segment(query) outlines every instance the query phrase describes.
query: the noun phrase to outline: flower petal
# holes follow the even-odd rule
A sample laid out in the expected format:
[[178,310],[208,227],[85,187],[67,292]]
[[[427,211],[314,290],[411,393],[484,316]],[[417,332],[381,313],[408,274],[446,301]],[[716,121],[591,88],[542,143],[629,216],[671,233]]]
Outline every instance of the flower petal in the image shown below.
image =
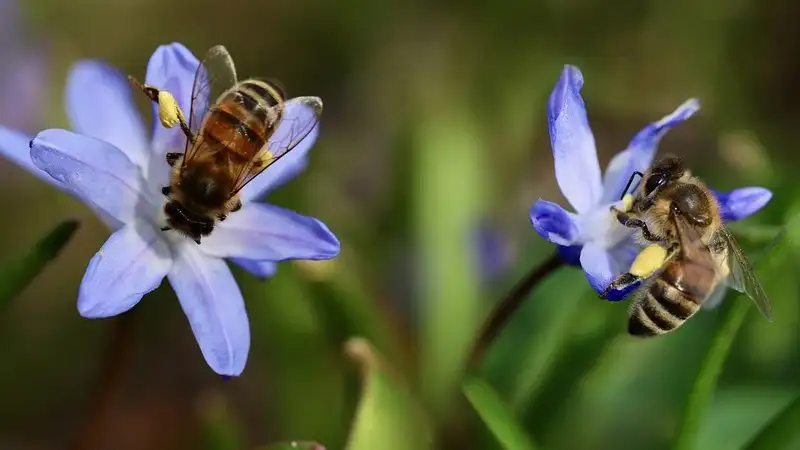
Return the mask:
[[726,193],[715,191],[713,192],[719,203],[721,216],[726,221],[734,221],[746,218],[760,210],[769,202],[772,197],[772,192],[765,188],[761,187],[747,187],[734,190]]
[[[270,166],[242,189],[241,196],[244,202],[259,198],[293,178],[307,166],[307,154],[315,143],[319,133],[319,126],[317,123],[294,148]],[[309,105],[296,99],[292,99],[286,102],[283,117],[278,127],[270,139],[270,143],[290,142],[298,137],[294,136],[301,130],[304,132],[309,129],[304,126],[310,126],[318,120],[318,113]]]
[[188,319],[195,337],[206,361],[213,370],[222,375],[237,376],[244,370],[250,346],[250,334],[249,323],[242,295],[230,270],[223,260],[208,256],[202,253],[197,245],[192,242],[180,242],[174,250],[175,260],[168,277]]
[[570,246],[578,243],[579,234],[575,219],[575,214],[568,212],[558,205],[554,203],[540,199],[535,202],[531,208],[530,213],[530,220],[535,230],[545,239],[555,244],[562,246]]
[[[171,44],[159,46],[151,57],[148,64],[145,83],[170,92],[174,97],[188,119],[191,112],[191,99],[194,77],[200,63],[190,50],[180,43],[171,43]],[[169,151],[183,151],[185,146],[185,137],[179,127],[167,128],[163,127],[158,119],[158,106],[153,102],[153,133],[152,148],[156,155],[162,157]]]
[[[580,255],[580,263],[591,286],[598,294],[602,294],[608,285],[615,277],[628,270],[640,249],[631,243],[630,239],[622,242],[610,250],[594,243],[588,243],[584,245]],[[620,300],[630,293],[630,289],[623,292],[612,293],[610,300]]]
[[610,253],[600,246],[593,243],[586,243],[581,251],[580,260],[581,265],[592,288],[599,293],[603,292],[605,288],[612,280],[616,276],[615,269],[615,264]]
[[580,91],[583,85],[583,76],[577,67],[566,65],[548,101],[548,124],[552,149],[555,161],[555,173],[560,189],[573,207],[579,213],[586,211],[599,202],[602,194],[601,176],[593,134],[589,125],[585,107]]
[[340,250],[339,241],[323,223],[316,219],[298,214],[288,210],[271,205],[258,203],[248,203],[241,210],[231,214],[213,233],[202,241],[201,249],[208,254],[220,257],[232,257],[246,259],[277,261],[296,259],[325,260],[337,256]]
[[644,172],[651,165],[660,141],[671,128],[693,116],[699,110],[700,106],[698,99],[689,99],[671,113],[660,120],[650,124],[635,135],[629,144],[627,149],[614,157],[608,167],[604,178],[603,195],[603,202],[609,202],[617,200],[624,194],[622,192],[634,171]]
[[229,260],[259,278],[264,279],[274,276],[277,271],[277,263],[273,261],[261,261],[236,258],[232,258]]
[[119,149],[104,141],[59,129],[51,129],[40,132],[32,141],[30,153],[33,163],[60,183],[63,188],[77,196],[94,210],[121,223],[133,222],[137,209],[143,206],[139,191],[141,181],[138,167],[127,158]]
[[0,156],[13,162],[41,180],[57,187],[61,186],[48,174],[34,165],[30,153],[30,145],[31,137],[22,133],[4,127],[0,127]]
[[132,162],[143,168],[148,155],[148,145],[144,125],[133,101],[131,85],[123,74],[101,62],[87,60],[76,63],[72,68],[68,76],[65,103],[72,131],[108,142],[124,152]]
[[103,246],[91,259],[80,286],[78,300],[78,308],[81,315],[90,318],[96,318],[113,316],[127,311],[140,301],[144,294],[151,292],[159,286],[172,265],[171,255],[168,247],[151,226],[142,223],[142,226],[127,225],[112,234]]

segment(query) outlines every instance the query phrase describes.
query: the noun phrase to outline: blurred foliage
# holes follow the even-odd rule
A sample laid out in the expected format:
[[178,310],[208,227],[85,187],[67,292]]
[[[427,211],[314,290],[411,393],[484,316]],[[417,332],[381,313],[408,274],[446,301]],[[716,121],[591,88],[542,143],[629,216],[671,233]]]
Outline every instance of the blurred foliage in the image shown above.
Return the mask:
[[[705,450],[800,448],[789,434],[798,428],[796,397],[800,391],[800,279],[793,274],[800,263],[800,223],[794,222],[758,271],[774,306],[775,321],[761,319],[743,296],[730,295],[724,307],[699,314],[677,332],[645,343],[625,335],[626,303],[602,303],[576,268],[563,268],[540,284],[489,350],[479,372],[464,378],[468,346],[494,301],[553,250],[530,229],[527,209],[539,197],[566,204],[555,183],[545,119],[545,102],[564,63],[579,65],[585,77],[584,94],[603,165],[641,128],[692,96],[702,100],[701,114],[667,134],[660,151],[680,154],[715,189],[762,184],[776,194],[763,212],[732,228],[749,254],[767,244],[800,210],[796,124],[800,118],[797,5],[787,2],[700,0],[591,2],[586,0],[558,1],[439,2],[286,0],[176,1],[30,0],[21,4],[20,33],[27,53],[46,47],[48,83],[35,99],[19,98],[12,111],[30,101],[43,110],[38,128],[68,127],[63,101],[64,76],[77,58],[98,58],[140,78],[155,46],[178,40],[198,54],[221,42],[231,51],[240,74],[277,77],[292,95],[319,95],[326,102],[320,136],[307,171],[268,198],[270,202],[322,219],[342,241],[341,257],[325,263],[282,263],[276,276],[264,282],[235,270],[248,302],[253,342],[247,369],[239,379],[221,380],[207,368],[172,292],[166,284],[137,305],[135,328],[122,374],[105,396],[102,416],[87,445],[95,449],[256,449],[278,441],[286,448],[367,449],[667,449],[676,445]],[[109,233],[83,205],[1,160],[0,201],[7,218],[0,225],[0,259],[13,264],[26,247],[66,217],[77,217],[83,224],[63,251],[6,308],[1,340],[0,449],[63,449],[90,414],[116,319],[90,321],[79,317],[75,305],[78,285],[90,258]],[[468,241],[475,226],[489,222],[516,250],[517,259],[489,283],[480,283],[479,262]],[[20,289],[38,269],[2,279]],[[15,65],[6,57],[1,84]]]

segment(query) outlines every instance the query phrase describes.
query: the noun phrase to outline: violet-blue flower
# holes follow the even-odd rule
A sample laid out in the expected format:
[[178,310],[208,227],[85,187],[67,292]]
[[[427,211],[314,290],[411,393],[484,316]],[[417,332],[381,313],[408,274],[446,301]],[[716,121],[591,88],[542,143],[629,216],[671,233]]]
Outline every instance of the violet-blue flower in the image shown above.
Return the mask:
[[[614,277],[628,269],[640,249],[632,240],[633,230],[618,223],[610,214],[610,207],[618,202],[631,174],[635,171],[645,172],[652,162],[660,140],[669,129],[691,117],[700,108],[697,99],[688,100],[667,116],[650,124],[633,137],[627,148],[613,157],[603,176],[600,169],[594,139],[580,92],[583,85],[583,76],[577,67],[566,65],[548,101],[548,124],[555,165],[556,178],[562,192],[574,209],[574,214],[554,203],[540,199],[533,204],[530,213],[531,224],[541,236],[559,247],[560,254],[570,264],[580,264],[593,288],[600,294]],[[715,192],[724,219],[729,221],[742,219],[755,213],[768,203],[773,193],[763,187],[745,187],[725,193]],[[617,293],[613,299],[620,299],[625,293]]]
[[[159,123],[155,104],[152,137],[148,135],[133,103],[131,86],[122,74],[100,62],[84,61],[76,64],[69,75],[66,97],[67,110],[74,132],[54,128],[42,131],[30,143],[30,159],[21,158],[18,147],[21,134],[0,129],[0,150],[22,166],[49,174],[59,187],[82,200],[115,231],[90,261],[79,290],[78,308],[82,316],[93,318],[114,316],[130,309],[147,293],[158,287],[166,275],[176,293],[207,363],[215,371],[224,375],[239,375],[244,369],[250,345],[249,324],[241,292],[224,259],[229,259],[260,276],[269,276],[275,271],[275,261],[298,259],[320,260],[334,258],[340,251],[339,241],[321,221],[274,206],[253,201],[290,179],[305,167],[307,153],[318,136],[318,126],[294,149],[251,182],[240,193],[243,207],[218,225],[200,245],[174,232],[162,232],[164,196],[159,191],[168,181],[169,168],[165,159],[166,152],[184,150],[185,138],[179,129],[166,129]],[[181,108],[188,112],[194,74],[200,62],[182,45],[174,43],[158,48],[148,63],[146,82],[173,94]],[[289,100],[275,137],[291,131],[282,125],[316,113],[303,102]]]

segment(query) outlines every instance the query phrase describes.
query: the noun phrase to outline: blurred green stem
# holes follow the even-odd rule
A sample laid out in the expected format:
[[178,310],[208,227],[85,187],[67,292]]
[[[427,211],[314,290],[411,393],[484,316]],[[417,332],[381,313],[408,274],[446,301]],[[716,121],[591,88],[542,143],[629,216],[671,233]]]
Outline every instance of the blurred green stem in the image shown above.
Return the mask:
[[775,415],[768,424],[763,427],[743,448],[746,450],[774,450],[791,449],[790,445],[796,440],[800,439],[800,404],[800,396]]
[[565,264],[555,251],[545,262],[535,267],[513,287],[509,293],[497,303],[484,324],[470,354],[470,366],[474,368],[479,365],[485,352],[534,288],[546,277]]
[[674,450],[688,450],[694,447],[701,422],[705,419],[709,404],[716,388],[718,379],[733,342],[744,321],[751,304],[747,299],[739,298],[729,302],[727,310],[714,336],[707,354],[692,387],[683,416],[683,420],[674,446]]

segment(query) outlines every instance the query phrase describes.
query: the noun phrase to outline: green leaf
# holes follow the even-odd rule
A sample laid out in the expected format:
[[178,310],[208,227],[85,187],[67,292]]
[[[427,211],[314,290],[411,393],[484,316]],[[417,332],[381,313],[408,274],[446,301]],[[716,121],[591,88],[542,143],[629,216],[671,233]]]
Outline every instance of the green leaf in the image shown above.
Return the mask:
[[480,220],[481,198],[484,191],[481,159],[486,152],[476,134],[478,127],[475,117],[464,107],[443,98],[434,108],[428,108],[417,129],[415,164],[414,203],[416,207],[415,226],[421,257],[419,274],[423,274],[420,304],[422,309],[420,354],[421,362],[421,387],[426,401],[440,417],[448,416],[452,400],[457,396],[470,349],[473,342],[482,308],[478,282],[479,265],[473,247],[474,231]]
[[420,450],[433,448],[433,439],[425,414],[407,387],[401,381],[398,374],[392,372],[381,360],[367,341],[360,338],[353,338],[345,344],[345,350],[349,357],[360,365],[362,380],[362,393],[346,447],[347,450],[405,450],[409,449]]
[[79,222],[75,220],[67,220],[57,226],[40,240],[24,255],[0,266],[0,308],[4,307],[26,287],[30,284],[49,262],[56,258],[60,251],[69,241],[79,227]]
[[780,450],[794,448],[800,443],[800,401],[800,397],[798,397],[772,418],[750,441],[744,448],[746,450]]
[[463,383],[463,391],[467,398],[481,418],[504,449],[509,450],[536,450],[535,445],[520,426],[516,418],[505,403],[488,383],[478,377],[470,377]]
[[313,442],[290,441],[286,442],[275,443],[264,446],[258,448],[258,450],[325,450],[325,447],[319,443]]

